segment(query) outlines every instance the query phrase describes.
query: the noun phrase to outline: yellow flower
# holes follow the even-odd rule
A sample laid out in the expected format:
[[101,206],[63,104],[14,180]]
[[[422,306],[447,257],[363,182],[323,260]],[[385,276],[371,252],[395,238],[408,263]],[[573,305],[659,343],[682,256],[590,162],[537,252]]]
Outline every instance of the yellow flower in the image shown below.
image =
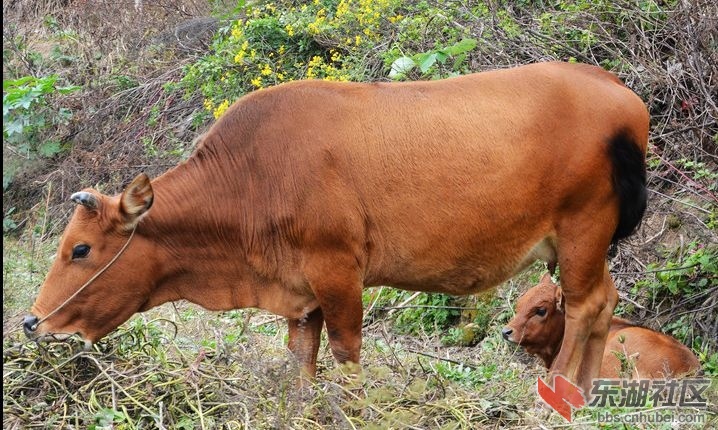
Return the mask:
[[[311,34],[316,34],[320,33],[321,27],[326,21],[326,17],[324,16],[318,16],[314,22],[307,24],[307,28]],[[321,12],[325,9],[323,9],[319,12]]]
[[281,45],[278,50],[278,54],[280,55],[283,55],[285,52],[285,45]]
[[262,88],[262,77],[260,76],[251,80],[252,85],[257,88]]
[[248,48],[249,47],[249,43],[246,39],[241,46],[239,52],[235,55],[234,60],[235,63],[241,63],[245,56]]
[[231,37],[235,39],[239,39],[241,38],[243,34],[243,30],[237,26],[234,26],[232,29],[231,33]]
[[337,7],[335,15],[338,18],[345,14],[349,11],[349,2],[345,1],[346,0],[341,0]]
[[355,45],[359,45],[361,43],[362,39],[360,35],[356,35],[355,38]]
[[294,29],[292,25],[291,24],[287,24],[285,27],[285,30],[288,36],[290,36],[290,37],[294,35]]
[[214,107],[214,102],[210,99],[205,99],[203,102],[203,104],[206,110],[209,111],[213,111]]
[[276,73],[276,76],[279,81],[283,81],[285,77],[286,76],[282,73]]
[[310,67],[312,67],[320,65],[323,61],[321,57],[315,55],[310,61],[308,65]]
[[213,112],[213,115],[215,119],[217,119],[222,116],[229,106],[229,101],[225,99]]
[[272,74],[272,70],[269,64],[265,64],[261,71],[261,74],[265,76],[271,75]]

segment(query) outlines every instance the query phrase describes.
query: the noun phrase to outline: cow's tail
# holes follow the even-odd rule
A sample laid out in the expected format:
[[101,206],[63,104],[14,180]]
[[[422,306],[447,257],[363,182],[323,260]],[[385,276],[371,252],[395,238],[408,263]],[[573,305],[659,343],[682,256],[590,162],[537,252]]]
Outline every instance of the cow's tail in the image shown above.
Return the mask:
[[644,214],[647,204],[646,172],[645,153],[628,130],[622,130],[615,135],[609,143],[609,155],[613,168],[613,183],[614,191],[619,197],[619,220],[612,239],[613,244],[622,239],[631,235],[639,225]]

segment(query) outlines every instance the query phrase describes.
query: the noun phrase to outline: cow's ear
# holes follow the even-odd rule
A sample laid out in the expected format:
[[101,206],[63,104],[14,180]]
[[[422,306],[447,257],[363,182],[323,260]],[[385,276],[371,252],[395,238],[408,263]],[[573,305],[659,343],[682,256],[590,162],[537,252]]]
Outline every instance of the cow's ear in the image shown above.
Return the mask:
[[555,294],[554,295],[556,310],[560,312],[563,312],[564,304],[564,297],[562,293],[562,289],[561,288],[557,286],[555,290]]
[[545,273],[542,277],[540,281],[541,284],[552,284],[553,282],[551,275],[551,273]]
[[128,223],[128,228],[133,228],[140,216],[149,210],[152,205],[154,196],[149,177],[145,174],[141,173],[130,183],[121,195],[120,204],[120,211]]

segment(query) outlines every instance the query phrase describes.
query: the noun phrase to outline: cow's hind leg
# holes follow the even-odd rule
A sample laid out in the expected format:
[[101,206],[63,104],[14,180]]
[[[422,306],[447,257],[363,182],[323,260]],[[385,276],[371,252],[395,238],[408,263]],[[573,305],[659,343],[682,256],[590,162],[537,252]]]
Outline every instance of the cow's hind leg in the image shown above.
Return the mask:
[[323,254],[314,256],[305,263],[304,270],[306,276],[318,302],[325,321],[330,347],[335,358],[340,363],[359,363],[362,340],[361,334],[363,314],[362,295],[362,285],[356,260],[352,255],[341,253],[331,255]]
[[606,304],[594,323],[587,342],[584,358],[579,369],[578,382],[582,387],[590,387],[592,378],[598,377],[601,367],[605,348],[606,340],[615,307],[618,301],[618,294],[608,271],[607,265],[604,265],[602,284],[602,288],[605,292],[606,300]]
[[[577,240],[570,240],[565,236],[559,239],[559,261],[561,285],[566,303],[565,308],[566,321],[561,349],[551,368],[551,374],[561,374],[578,384],[587,393],[591,386],[591,378],[597,378],[611,318],[616,301],[615,290],[606,271],[606,252],[610,238],[610,233],[599,231],[576,231],[577,234],[568,236]],[[589,225],[579,223],[573,228]]]
[[307,314],[305,318],[299,319],[287,319],[288,327],[288,347],[299,363],[301,371],[305,377],[311,377],[315,376],[316,370],[316,363],[322,329],[324,320],[321,308],[318,308]]

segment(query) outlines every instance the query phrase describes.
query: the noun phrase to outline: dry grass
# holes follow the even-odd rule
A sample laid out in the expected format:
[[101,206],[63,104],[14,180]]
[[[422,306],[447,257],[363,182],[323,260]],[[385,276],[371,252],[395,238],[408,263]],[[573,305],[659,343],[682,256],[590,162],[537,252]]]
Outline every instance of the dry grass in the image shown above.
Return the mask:
[[[117,422],[127,422],[130,428],[278,428],[467,428],[528,425],[532,418],[519,412],[516,400],[533,405],[531,382],[518,377],[537,372],[517,363],[468,387],[450,380],[436,369],[443,362],[410,351],[416,349],[481,369],[509,358],[514,353],[496,337],[498,349],[484,356],[472,352],[435,349],[433,345],[416,345],[416,340],[392,336],[390,342],[380,333],[388,327],[368,329],[362,358],[367,365],[359,377],[348,377],[335,366],[327,349],[321,349],[319,379],[297,390],[297,368],[283,345],[284,328],[270,315],[258,314],[246,322],[181,306],[179,311],[165,305],[148,317],[135,319],[98,344],[92,352],[79,352],[80,342],[44,346],[22,343],[20,330],[11,330],[4,337],[4,428],[83,428],[99,419],[108,407],[123,414]],[[261,334],[269,325],[276,334]],[[501,385],[503,377],[514,386]],[[507,390],[523,394],[506,396]]]

